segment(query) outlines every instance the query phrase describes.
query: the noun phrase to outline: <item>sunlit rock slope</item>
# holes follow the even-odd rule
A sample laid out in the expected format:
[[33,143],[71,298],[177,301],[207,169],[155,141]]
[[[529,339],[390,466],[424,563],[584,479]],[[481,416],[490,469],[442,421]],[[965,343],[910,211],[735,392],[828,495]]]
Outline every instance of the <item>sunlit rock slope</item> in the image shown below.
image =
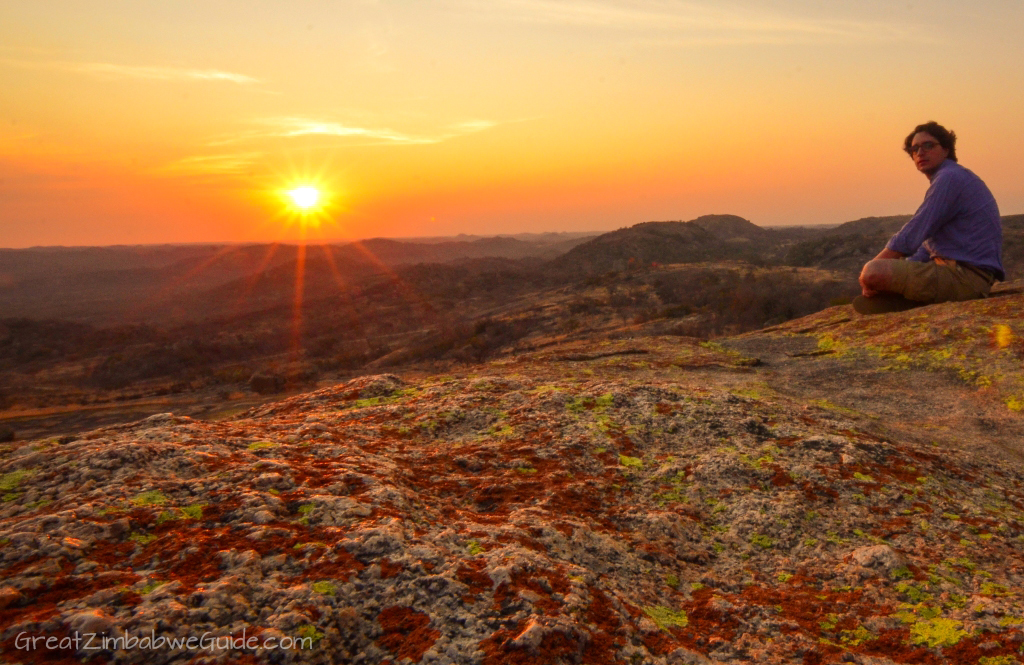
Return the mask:
[[[88,662],[517,663],[960,663],[1002,665],[1020,662],[1024,630],[1024,481],[1020,450],[1021,295],[962,305],[943,305],[862,320],[845,306],[759,333],[707,344],[685,337],[648,336],[642,326],[598,338],[521,351],[453,376],[373,376],[268,405],[226,422],[201,422],[168,414],[79,436],[8,444],[0,460],[0,640],[4,662]],[[126,638],[103,649],[25,647],[26,636],[63,638],[77,633]],[[132,636],[208,640],[189,647],[127,648]],[[304,648],[259,648],[298,640]]]

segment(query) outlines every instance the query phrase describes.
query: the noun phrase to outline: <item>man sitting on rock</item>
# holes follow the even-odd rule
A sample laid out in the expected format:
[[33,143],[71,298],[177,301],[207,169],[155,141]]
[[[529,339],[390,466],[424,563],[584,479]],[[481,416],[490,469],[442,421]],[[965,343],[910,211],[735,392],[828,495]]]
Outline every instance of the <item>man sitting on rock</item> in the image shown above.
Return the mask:
[[885,248],[863,267],[859,280],[863,294],[854,300],[854,308],[863,314],[902,310],[925,304],[987,297],[993,282],[1005,278],[1001,260],[1002,234],[1000,217],[996,201],[984,182],[972,172],[958,164],[955,152],[956,134],[933,121],[918,126],[905,139],[904,148],[914,161],[918,170],[927,176],[931,184],[918,211],[888,242]]

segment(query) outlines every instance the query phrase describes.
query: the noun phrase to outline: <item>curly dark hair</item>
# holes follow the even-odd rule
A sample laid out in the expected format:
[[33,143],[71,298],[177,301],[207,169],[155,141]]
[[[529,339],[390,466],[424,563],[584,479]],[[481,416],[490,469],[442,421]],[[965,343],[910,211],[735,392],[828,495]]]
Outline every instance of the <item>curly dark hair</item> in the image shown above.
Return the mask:
[[914,137],[917,133],[922,132],[928,133],[936,139],[943,148],[949,152],[947,158],[955,162],[957,161],[955,150],[956,138],[955,132],[948,130],[934,121],[930,121],[919,125],[905,138],[904,145],[904,151],[912,155],[910,148]]

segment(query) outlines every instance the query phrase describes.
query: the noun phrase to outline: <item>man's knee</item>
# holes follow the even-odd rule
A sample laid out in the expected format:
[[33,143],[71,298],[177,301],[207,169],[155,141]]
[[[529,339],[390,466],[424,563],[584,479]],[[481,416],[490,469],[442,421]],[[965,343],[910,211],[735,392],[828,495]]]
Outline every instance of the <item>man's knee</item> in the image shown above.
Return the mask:
[[866,263],[863,268],[860,277],[860,283],[867,288],[877,291],[888,291],[892,290],[892,283],[893,271],[890,264],[890,260],[882,259],[875,259]]

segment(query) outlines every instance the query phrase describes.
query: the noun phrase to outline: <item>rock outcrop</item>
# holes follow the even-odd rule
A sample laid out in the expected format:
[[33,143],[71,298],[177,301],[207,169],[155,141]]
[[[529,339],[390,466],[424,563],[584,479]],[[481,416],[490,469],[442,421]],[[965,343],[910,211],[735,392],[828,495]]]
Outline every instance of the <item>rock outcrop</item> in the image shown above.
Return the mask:
[[[855,376],[891,377],[929,371],[961,404],[972,403],[998,427],[1020,426],[1009,368],[978,393],[976,378],[925,366],[932,353],[858,348],[875,322],[854,319],[844,307],[718,345],[676,336],[579,341],[514,355],[452,376],[372,376],[270,404],[223,422],[205,422],[167,414],[59,440],[18,441],[5,445],[0,470],[0,642],[6,662],[234,662],[371,663],[1015,663],[1024,640],[1024,481],[1018,448],[984,454],[985,428],[973,422],[968,446],[947,445],[957,433],[926,425],[929,414],[890,429],[869,398],[860,403],[807,397],[826,380],[856,385]],[[1021,333],[1020,320],[994,301],[975,304],[1007,326],[973,343],[955,330],[933,334],[964,345],[949,353],[970,373],[975,351],[992,354],[996,368]],[[910,335],[922,310],[889,319]],[[70,640],[91,634],[101,649],[90,651]],[[893,392],[884,408],[900,405]]]

